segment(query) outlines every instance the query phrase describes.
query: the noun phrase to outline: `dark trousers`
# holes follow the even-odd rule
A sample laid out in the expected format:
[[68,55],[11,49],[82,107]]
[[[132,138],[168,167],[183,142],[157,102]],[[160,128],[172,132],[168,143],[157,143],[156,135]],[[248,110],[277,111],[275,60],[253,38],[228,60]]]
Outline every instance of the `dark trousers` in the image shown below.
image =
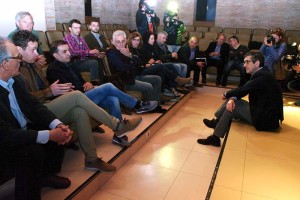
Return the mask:
[[236,59],[228,61],[224,69],[222,80],[222,85],[225,86],[226,86],[228,77],[230,73],[233,69],[235,69],[239,70],[240,74],[240,81],[239,86],[241,86],[245,84],[246,80],[245,81],[245,76],[246,72],[243,63],[243,61]]
[[38,144],[22,145],[16,146],[18,147],[2,146],[0,148],[0,177],[7,177],[7,174],[12,172],[15,177],[15,200],[37,200],[41,199],[41,184],[40,182],[42,177],[59,172],[60,171],[64,153],[63,147],[51,142],[46,143],[48,144],[42,145]]
[[193,81],[196,83],[198,83],[200,78],[200,67],[196,65],[190,65],[192,66],[188,66],[187,71],[187,78],[190,77],[190,73],[193,69],[194,72],[193,77]]
[[202,69],[202,77],[205,81],[206,79],[206,74],[208,67],[214,66],[217,67],[217,75],[216,82],[218,83],[222,82],[221,81],[223,70],[224,65],[222,61],[223,60],[218,60],[210,58],[208,58],[207,61],[207,65],[205,65]]

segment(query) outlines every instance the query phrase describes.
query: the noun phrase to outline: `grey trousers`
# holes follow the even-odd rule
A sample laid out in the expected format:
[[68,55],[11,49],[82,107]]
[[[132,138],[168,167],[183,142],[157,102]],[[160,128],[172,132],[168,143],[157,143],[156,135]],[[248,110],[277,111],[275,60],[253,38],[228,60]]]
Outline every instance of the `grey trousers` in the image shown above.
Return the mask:
[[228,101],[228,99],[224,101],[224,102],[218,109],[215,113],[216,117],[219,121],[217,125],[214,130],[213,135],[215,135],[222,138],[224,137],[226,133],[228,133],[230,125],[230,120],[231,122],[232,118],[243,120],[251,124],[252,124],[249,107],[249,103],[247,101],[240,99],[236,101],[235,102],[235,110],[234,108],[233,112],[229,112],[226,108],[226,105]]
[[91,128],[90,117],[104,124],[113,130],[117,129],[120,120],[110,115],[103,109],[94,103],[80,91],[74,91],[66,94],[62,95],[51,101],[44,104],[46,106],[65,124],[70,124],[74,123],[75,127],[75,131],[78,136],[79,142],[85,156],[85,160],[90,161],[97,159],[96,147]]

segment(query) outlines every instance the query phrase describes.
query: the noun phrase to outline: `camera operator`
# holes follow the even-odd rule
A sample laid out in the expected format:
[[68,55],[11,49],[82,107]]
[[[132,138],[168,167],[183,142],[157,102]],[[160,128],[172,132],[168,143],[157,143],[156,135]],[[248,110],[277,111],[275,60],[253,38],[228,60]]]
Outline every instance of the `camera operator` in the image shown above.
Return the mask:
[[156,14],[153,9],[151,9],[147,3],[147,0],[140,0],[139,3],[139,8],[136,13],[136,24],[138,32],[142,35],[146,32],[150,32],[156,34],[157,32],[157,27],[159,24],[160,19],[156,15]]
[[171,52],[177,52],[179,49],[182,43],[182,32],[183,34],[186,30],[186,28],[183,22],[179,20],[178,15],[179,14],[168,10],[164,13],[164,21],[163,19],[164,25],[164,31],[168,33],[168,37],[166,42],[169,50]]
[[264,42],[259,51],[263,54],[265,59],[264,66],[268,68],[270,72],[274,75],[275,73],[274,64],[282,58],[286,52],[287,48],[287,45],[285,41],[285,35],[283,30],[279,28],[275,28],[277,29],[270,30],[270,35],[264,38]]

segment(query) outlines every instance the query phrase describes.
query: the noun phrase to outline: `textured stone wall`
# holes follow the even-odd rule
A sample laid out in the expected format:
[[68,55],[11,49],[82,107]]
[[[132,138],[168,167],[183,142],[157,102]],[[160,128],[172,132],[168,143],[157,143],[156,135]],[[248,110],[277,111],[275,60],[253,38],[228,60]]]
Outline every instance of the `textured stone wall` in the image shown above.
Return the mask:
[[[275,1],[271,0],[246,0],[217,0],[217,10],[215,26],[228,27],[270,28],[280,27],[284,29],[300,29],[300,25],[299,21],[300,15],[300,5],[299,0],[279,0]],[[136,28],[135,21],[135,15],[138,8],[138,4],[139,0],[92,0],[92,16],[100,17],[101,23],[127,24],[131,30]],[[68,22],[71,18],[76,18],[83,22],[85,18],[84,9],[84,0],[45,0],[46,8],[46,14],[47,28],[53,28],[53,21],[60,22]],[[179,5],[179,15],[181,20],[187,25],[192,25],[194,20],[196,3],[196,0],[175,0]],[[166,9],[169,0],[157,0],[158,4],[154,9],[162,23],[163,13]]]
[[55,22],[56,24],[55,11],[55,7],[54,0],[45,0],[45,14],[46,26],[46,30],[54,30],[56,29],[56,25]]
[[300,5],[299,0],[279,0],[275,1],[271,0],[265,0],[261,1],[253,0],[242,1],[238,0],[217,0],[217,14],[215,24],[215,26],[230,27],[237,27],[260,28],[273,28],[280,27],[284,29],[300,29],[300,24],[299,20],[300,14]]

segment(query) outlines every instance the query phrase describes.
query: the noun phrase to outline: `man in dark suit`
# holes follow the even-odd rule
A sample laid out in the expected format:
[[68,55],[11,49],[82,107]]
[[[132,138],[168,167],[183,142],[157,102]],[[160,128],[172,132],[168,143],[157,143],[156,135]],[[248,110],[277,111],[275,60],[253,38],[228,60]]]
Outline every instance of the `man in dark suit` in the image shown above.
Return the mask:
[[221,84],[221,80],[224,66],[227,61],[227,57],[229,52],[229,46],[226,42],[225,44],[226,37],[225,34],[221,33],[218,36],[217,41],[213,42],[211,42],[205,52],[205,53],[207,57],[207,65],[204,66],[202,70],[202,83],[206,84],[206,72],[208,67],[213,66],[217,67],[217,73],[216,84],[217,86]]
[[191,76],[190,75],[191,70],[194,70],[193,80],[196,87],[200,87],[203,86],[199,84],[200,72],[201,69],[204,65],[204,63],[198,61],[195,59],[200,57],[200,53],[198,45],[199,39],[195,36],[194,36],[189,39],[188,43],[184,44],[178,51],[178,58],[180,62],[187,64],[188,68],[187,69],[187,77]]
[[16,178],[15,187],[15,199],[25,199],[32,200],[41,199],[41,187],[47,186],[55,188],[67,188],[71,183],[69,179],[55,175],[56,173],[60,171],[64,153],[63,146],[58,146],[68,143],[72,136],[72,132],[69,128],[56,118],[56,116],[44,106],[26,90],[25,85],[22,80],[18,77],[20,64],[22,57],[17,48],[12,42],[5,38],[0,37],[0,118],[0,177],[6,177],[8,172],[12,171]]
[[[206,139],[198,139],[197,142],[204,145],[220,146],[220,137],[224,137],[229,131],[231,118],[241,119],[253,125],[257,131],[271,131],[280,128],[279,121],[283,121],[283,102],[281,90],[277,82],[267,68],[263,68],[264,58],[262,54],[258,52],[257,53],[249,52],[244,56],[244,66],[248,74],[252,74],[250,80],[244,85],[238,88],[230,90],[223,94],[222,99],[226,100],[216,112],[215,115],[217,117],[211,120],[205,119],[203,121],[206,126],[214,129],[213,135],[210,136]],[[241,98],[249,94],[249,103]]]
[[105,38],[105,36],[99,33],[100,28],[100,24],[98,20],[96,18],[92,18],[92,19],[89,25],[89,29],[92,31],[84,37],[85,40],[90,49],[96,49],[101,53],[104,55],[107,50],[107,49],[109,46]]

